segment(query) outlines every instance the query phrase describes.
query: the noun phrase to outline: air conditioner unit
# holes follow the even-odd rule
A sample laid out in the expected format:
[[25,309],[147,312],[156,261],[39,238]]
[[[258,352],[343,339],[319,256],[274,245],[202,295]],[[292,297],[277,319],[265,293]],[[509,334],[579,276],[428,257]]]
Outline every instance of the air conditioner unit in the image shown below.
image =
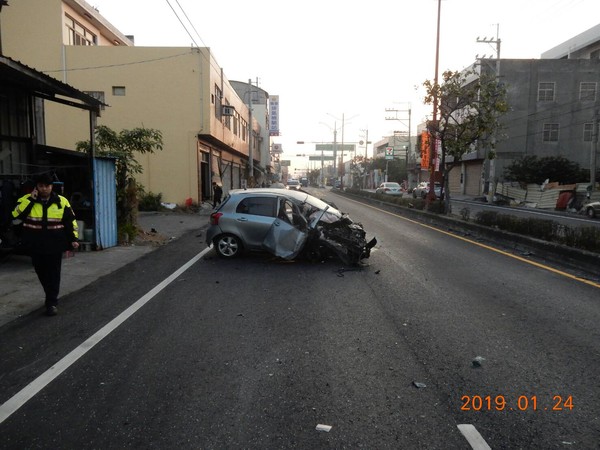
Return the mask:
[[233,116],[235,112],[235,108],[232,106],[227,105],[223,105],[222,108],[222,115],[225,116]]

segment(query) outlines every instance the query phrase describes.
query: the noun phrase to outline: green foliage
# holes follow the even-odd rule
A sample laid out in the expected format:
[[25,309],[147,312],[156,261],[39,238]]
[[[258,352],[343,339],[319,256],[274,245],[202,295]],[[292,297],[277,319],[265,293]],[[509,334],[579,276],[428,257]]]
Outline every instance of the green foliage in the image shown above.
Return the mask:
[[[136,159],[137,154],[153,153],[163,148],[162,134],[159,130],[143,128],[137,128],[130,130],[123,130],[118,133],[106,126],[98,126],[95,131],[96,156],[114,157],[116,161],[117,218],[118,224],[136,224],[137,200],[137,186],[134,180],[134,175],[142,173],[142,167]],[[77,151],[90,151],[90,141],[81,141],[76,144]]]
[[464,221],[469,221],[470,219],[470,208],[466,207],[464,207],[459,211],[461,216]]
[[129,223],[125,223],[118,226],[118,240],[121,242],[128,243],[132,241],[136,237],[138,233],[138,228],[134,225]]
[[600,229],[595,227],[571,227],[552,221],[542,219],[530,218],[521,218],[492,211],[482,211],[477,213],[475,220],[478,224],[532,237],[543,240],[595,252],[600,252]]
[[[529,218],[522,218],[493,211],[481,211],[476,214],[475,223],[481,225],[535,238],[593,252],[600,253],[600,228],[594,227],[571,227],[543,219]],[[443,202],[436,201],[428,205],[424,199],[412,199],[373,193],[353,188],[346,191],[351,194],[394,204],[412,209],[421,210],[436,213],[443,213]],[[466,208],[460,212],[464,220],[467,213]]]
[[579,164],[571,161],[561,156],[551,156],[539,158],[534,155],[526,155],[519,159],[514,161],[504,169],[504,178],[511,181],[515,181],[527,184],[542,184],[547,178],[552,182],[558,182],[562,184],[571,184],[589,181],[589,171],[580,168]]
[[437,84],[427,79],[423,84],[426,89],[425,104],[432,105],[437,102],[437,108],[439,115],[437,122],[429,121],[428,126],[429,131],[441,141],[443,159],[447,156],[452,156],[455,164],[459,162],[464,154],[470,151],[474,145],[486,145],[493,146],[501,128],[500,116],[508,111],[508,105],[506,99],[506,88],[492,75],[484,73],[479,74],[472,70],[459,72],[447,71],[443,73],[443,84]]
[[401,183],[402,181],[407,179],[406,159],[395,158],[391,160],[387,160],[383,158],[377,158],[372,160],[368,160],[365,164],[368,172],[374,169],[378,169],[385,173],[387,165],[388,175],[388,181]]
[[151,192],[146,193],[146,192],[140,189],[139,196],[139,200],[138,207],[139,211],[157,211],[161,209],[162,193],[155,194]]
[[[460,72],[444,71],[442,84],[427,79],[423,84],[426,89],[425,104],[433,105],[440,116],[428,122],[427,127],[432,139],[439,139],[441,146],[441,153],[440,157],[446,195],[444,199],[446,212],[450,210],[450,198],[447,181],[451,169],[460,163],[464,154],[478,148],[487,148],[487,158],[492,159],[496,157],[494,149],[502,128],[500,117],[509,110],[506,87],[492,74],[470,70]],[[447,156],[452,157],[452,161],[448,164]]]
[[[426,210],[429,212],[437,214],[444,214],[446,211],[444,202],[440,200],[435,200],[430,203],[426,206]],[[422,201],[426,202],[425,200]]]

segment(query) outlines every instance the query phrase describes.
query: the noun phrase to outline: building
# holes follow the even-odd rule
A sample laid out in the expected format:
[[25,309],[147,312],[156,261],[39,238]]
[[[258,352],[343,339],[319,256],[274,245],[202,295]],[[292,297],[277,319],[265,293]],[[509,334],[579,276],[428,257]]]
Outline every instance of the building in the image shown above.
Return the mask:
[[461,164],[450,172],[449,181],[450,192],[475,196],[486,193],[490,182],[502,181],[503,170],[515,160],[527,155],[544,156],[561,156],[579,164],[583,169],[590,170],[598,148],[594,144],[594,125],[600,118],[600,25],[599,25],[542,54],[542,59],[483,59],[473,66],[478,73],[496,74],[506,87],[509,112],[501,117],[502,131],[498,138],[495,150],[497,156],[493,161],[486,160],[488,148],[479,148],[463,156]]
[[[135,47],[132,36],[126,36],[115,28],[84,0],[19,0],[2,10],[2,41],[4,53],[27,64],[34,65],[43,72],[71,85],[103,101],[106,105],[98,120],[98,125],[105,125],[117,132],[138,127],[153,128],[162,131],[164,145],[162,151],[138,157],[144,171],[137,179],[147,192],[161,193],[164,201],[181,204],[190,199],[200,202],[211,197],[211,181],[222,183],[224,191],[242,186],[246,180],[261,180],[268,168],[268,131],[265,139],[264,122],[253,118],[246,102],[240,97],[219,66],[210,48],[164,47]],[[47,139],[60,147],[74,149],[77,142],[89,138],[80,132],[82,122],[87,120],[82,114],[69,113],[46,118]],[[253,149],[253,164],[249,164],[248,158],[251,144]],[[250,166],[254,166],[254,174],[249,173]]]
[[89,119],[80,132],[91,136],[102,102],[72,87],[34,69],[0,54],[0,249],[12,249],[17,243],[11,233],[12,212],[18,198],[31,192],[34,186],[33,176],[42,173],[48,173],[56,180],[55,191],[68,197],[77,216],[92,232],[87,239],[83,233],[79,236],[86,241],[84,245],[102,248],[114,246],[117,240],[116,223],[115,167],[112,159],[94,157],[93,147],[89,153],[74,152],[64,148],[47,145],[44,118],[49,116],[50,103],[54,104],[56,114],[65,114],[75,110]]

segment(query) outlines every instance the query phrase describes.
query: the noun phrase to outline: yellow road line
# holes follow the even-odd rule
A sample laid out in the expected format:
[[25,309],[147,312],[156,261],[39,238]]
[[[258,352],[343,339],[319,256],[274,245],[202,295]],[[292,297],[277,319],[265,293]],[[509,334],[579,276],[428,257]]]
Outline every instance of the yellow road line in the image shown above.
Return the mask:
[[589,280],[555,269],[551,267],[504,251],[478,242],[440,229],[414,220],[410,219],[398,214],[394,213],[354,200],[346,198],[348,200],[373,209],[393,216],[412,223],[432,230],[446,235],[478,246],[486,249],[540,268],[557,274],[586,284],[600,289],[600,283]]

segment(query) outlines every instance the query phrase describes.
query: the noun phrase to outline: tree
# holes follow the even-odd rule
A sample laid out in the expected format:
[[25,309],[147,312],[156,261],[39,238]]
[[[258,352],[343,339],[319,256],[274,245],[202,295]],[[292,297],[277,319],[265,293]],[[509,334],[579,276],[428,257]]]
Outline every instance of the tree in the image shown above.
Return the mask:
[[589,171],[581,168],[578,163],[569,160],[561,156],[551,156],[539,158],[535,155],[526,155],[521,158],[514,161],[504,169],[503,175],[507,180],[516,181],[527,184],[542,184],[547,178],[551,182],[558,182],[561,184],[584,183],[589,181]]
[[[426,80],[423,84],[426,89],[425,104],[432,105],[436,102],[439,115],[437,122],[429,121],[428,129],[433,138],[439,139],[441,146],[441,165],[443,173],[445,200],[445,210],[450,212],[450,198],[448,188],[448,175],[452,168],[460,163],[464,154],[471,151],[477,146],[490,146],[487,158],[492,159],[496,156],[494,150],[501,127],[499,119],[508,109],[505,87],[498,81],[494,75],[483,73],[479,74],[472,70],[459,72],[444,71],[441,84]],[[451,161],[447,162],[447,157],[451,157]]]
[[407,173],[406,160],[403,158],[396,158],[389,160],[382,158],[377,158],[373,160],[368,168],[370,170],[374,169],[378,169],[385,173],[387,167],[388,181],[395,181],[400,183],[407,178]]
[[[95,129],[96,156],[114,157],[116,161],[117,220],[119,228],[126,226],[137,226],[137,187],[134,176],[143,172],[143,168],[136,159],[136,154],[152,153],[163,148],[162,133],[158,130],[146,128],[135,128],[131,130],[123,130],[117,133],[108,127],[100,125]],[[81,141],[76,144],[77,151],[90,151],[90,141]]]
[[372,164],[371,160],[362,155],[355,155],[352,159],[350,165],[350,171],[352,176],[352,180],[351,184],[353,188],[364,189],[365,185],[365,178]]

